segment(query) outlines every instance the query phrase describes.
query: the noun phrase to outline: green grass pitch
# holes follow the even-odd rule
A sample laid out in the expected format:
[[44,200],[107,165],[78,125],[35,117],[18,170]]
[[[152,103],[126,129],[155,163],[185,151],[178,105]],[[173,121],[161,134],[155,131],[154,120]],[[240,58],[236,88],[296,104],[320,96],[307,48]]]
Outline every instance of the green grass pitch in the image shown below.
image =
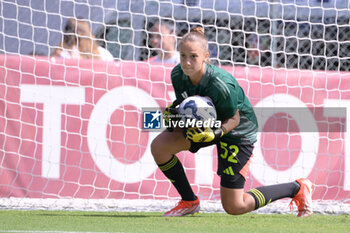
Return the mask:
[[32,211],[10,210],[0,210],[0,232],[17,233],[45,233],[52,232],[56,233],[81,232],[128,232],[141,233],[146,232],[153,233],[188,232],[192,233],[199,232],[221,233],[230,232],[258,232],[256,233],[267,232],[269,233],[276,232],[286,233],[291,232],[303,232],[307,233],[314,232],[330,232],[334,233],[339,232],[350,232],[350,215],[319,215],[315,214],[307,218],[298,218],[294,215],[286,214],[282,215],[276,214],[249,214],[238,216],[231,216],[224,213],[200,213],[194,216],[178,217],[162,217],[162,213],[146,212],[94,212],[72,211],[48,211],[38,210]]

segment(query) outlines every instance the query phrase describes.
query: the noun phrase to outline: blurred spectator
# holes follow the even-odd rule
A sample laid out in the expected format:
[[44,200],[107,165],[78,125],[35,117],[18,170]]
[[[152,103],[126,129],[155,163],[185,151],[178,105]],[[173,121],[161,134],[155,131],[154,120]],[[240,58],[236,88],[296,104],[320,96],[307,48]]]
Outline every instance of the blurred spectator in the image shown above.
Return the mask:
[[176,47],[177,47],[177,43],[176,38],[174,27],[174,23],[170,21],[162,20],[153,25],[150,30],[150,39],[149,43],[151,47],[155,48],[157,55],[149,58],[147,62],[156,63],[177,64],[180,62],[180,57]]
[[63,36],[63,40],[53,52],[52,55],[53,57],[68,58],[79,59],[77,58],[88,59],[95,59],[107,61],[113,61],[114,59],[111,53],[107,50],[96,43],[95,37],[90,30],[90,26],[87,20],[70,18],[67,22],[64,29]]

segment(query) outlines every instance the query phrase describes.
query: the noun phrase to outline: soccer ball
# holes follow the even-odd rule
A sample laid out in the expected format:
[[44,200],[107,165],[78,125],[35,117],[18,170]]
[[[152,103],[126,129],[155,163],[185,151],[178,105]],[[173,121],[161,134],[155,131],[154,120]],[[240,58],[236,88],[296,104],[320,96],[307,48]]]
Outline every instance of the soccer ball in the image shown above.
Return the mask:
[[207,120],[215,121],[217,116],[216,110],[214,105],[212,101],[209,97],[197,96],[191,96],[182,101],[182,102],[179,107],[179,114],[182,115],[182,119],[194,119],[197,121],[209,121]]

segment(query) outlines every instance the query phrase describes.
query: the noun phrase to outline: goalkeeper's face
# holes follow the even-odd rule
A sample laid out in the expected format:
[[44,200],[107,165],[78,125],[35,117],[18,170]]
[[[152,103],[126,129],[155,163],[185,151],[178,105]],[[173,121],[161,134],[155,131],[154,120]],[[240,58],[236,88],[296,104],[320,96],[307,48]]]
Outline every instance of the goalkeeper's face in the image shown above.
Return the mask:
[[185,74],[189,76],[191,80],[199,78],[201,78],[204,73],[205,69],[204,65],[209,56],[209,54],[201,45],[201,43],[193,41],[187,41],[181,43],[179,48],[180,52],[180,63],[183,70]]

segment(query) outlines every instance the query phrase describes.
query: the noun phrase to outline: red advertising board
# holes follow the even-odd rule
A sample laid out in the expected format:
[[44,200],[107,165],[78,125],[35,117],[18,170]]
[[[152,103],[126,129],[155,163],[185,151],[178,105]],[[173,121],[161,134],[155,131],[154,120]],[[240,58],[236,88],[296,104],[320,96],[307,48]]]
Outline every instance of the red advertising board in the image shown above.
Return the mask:
[[[177,196],[176,192],[154,163],[150,150],[150,142],[159,133],[142,131],[142,107],[165,107],[174,97],[170,79],[171,66],[167,67],[140,62],[105,62],[85,60],[54,60],[30,57],[1,55],[0,62],[0,197],[55,198],[59,197],[80,198],[123,198],[127,199],[152,198],[160,199]],[[323,123],[338,119],[343,123],[347,123],[346,114],[338,117],[326,108],[343,107],[348,114],[350,107],[350,74],[337,72],[294,70],[263,68],[232,67],[223,67],[236,77],[254,107],[299,107],[303,108],[318,107],[320,112],[316,114],[310,113],[301,116],[290,114],[297,125],[307,122],[316,129],[310,132],[275,133],[271,132],[259,133],[250,175],[245,188],[287,181],[291,181],[302,176],[310,178],[316,185],[314,199],[331,200],[350,200],[350,147],[350,138],[348,124],[345,129],[332,131],[319,130]],[[203,199],[219,199],[219,179],[216,175],[216,148],[211,147],[200,150],[196,155],[184,151],[178,155],[185,167],[190,181],[196,193]],[[262,125],[268,124],[268,117]]]

